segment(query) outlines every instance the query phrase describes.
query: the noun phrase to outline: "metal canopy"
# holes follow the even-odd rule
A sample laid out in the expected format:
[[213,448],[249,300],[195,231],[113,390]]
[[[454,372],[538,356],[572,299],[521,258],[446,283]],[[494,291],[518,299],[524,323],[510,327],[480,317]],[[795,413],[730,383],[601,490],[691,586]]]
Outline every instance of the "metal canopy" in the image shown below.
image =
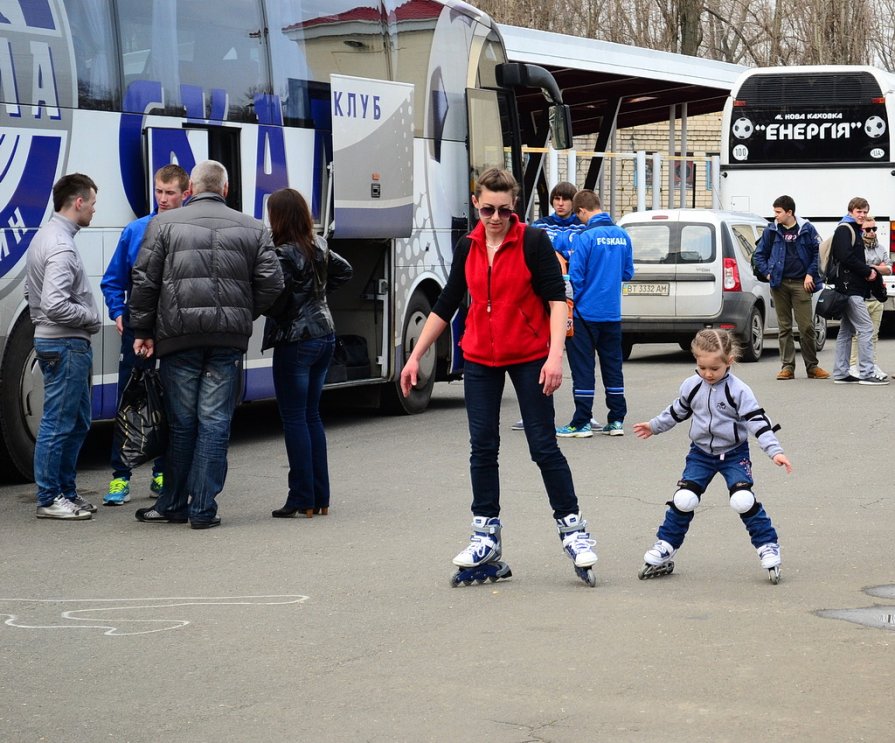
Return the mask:
[[[587,135],[606,129],[604,119],[618,110],[615,129],[669,120],[669,106],[686,103],[688,116],[720,111],[735,81],[748,67],[666,52],[512,26],[498,25],[511,61],[530,63],[545,67],[554,75],[562,91],[564,103],[571,105],[574,135]],[[543,97],[538,93],[518,90],[517,99],[521,117],[536,115],[543,107]]]

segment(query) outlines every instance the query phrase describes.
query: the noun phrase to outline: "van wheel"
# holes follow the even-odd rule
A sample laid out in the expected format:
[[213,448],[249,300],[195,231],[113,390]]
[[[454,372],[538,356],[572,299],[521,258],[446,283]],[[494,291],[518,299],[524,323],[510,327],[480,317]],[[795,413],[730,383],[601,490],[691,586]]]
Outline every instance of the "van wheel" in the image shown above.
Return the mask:
[[742,360],[748,362],[757,362],[761,357],[763,351],[764,329],[764,322],[763,317],[760,311],[757,307],[753,307],[750,313],[746,336],[743,340]]
[[24,314],[16,324],[9,337],[0,372],[0,429],[2,436],[0,443],[0,464],[2,464],[3,480],[7,482],[33,481],[33,461],[35,441],[43,410],[43,379],[33,347],[33,327],[28,316]]
[[827,339],[827,320],[819,315],[814,315],[814,325],[816,340],[816,351],[819,352],[823,350]]
[[634,342],[623,338],[622,345],[622,352],[623,360],[626,361],[630,358],[633,348]]

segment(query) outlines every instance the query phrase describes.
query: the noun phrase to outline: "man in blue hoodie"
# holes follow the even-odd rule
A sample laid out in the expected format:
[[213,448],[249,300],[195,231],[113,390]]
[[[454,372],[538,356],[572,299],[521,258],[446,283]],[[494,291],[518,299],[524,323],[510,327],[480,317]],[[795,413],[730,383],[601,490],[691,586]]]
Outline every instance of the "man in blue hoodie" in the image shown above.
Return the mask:
[[[180,166],[172,164],[160,168],[154,175],[154,194],[157,210],[128,224],[122,232],[116,249],[101,282],[101,288],[110,319],[114,321],[121,340],[121,351],[119,367],[118,396],[119,402],[125,385],[134,367],[144,368],[155,368],[155,360],[137,359],[133,351],[134,335],[128,324],[127,301],[131,288],[131,272],[149,222],[157,213],[180,207],[189,195],[189,174]],[[102,503],[107,506],[122,505],[130,500],[129,488],[132,471],[123,463],[119,449],[114,442],[111,457],[113,472],[108,492]],[[153,498],[160,493],[164,482],[164,463],[161,457],[153,463],[153,476],[150,489]]]
[[623,422],[627,412],[622,369],[621,291],[622,283],[634,277],[632,242],[626,231],[615,225],[609,214],[602,211],[600,197],[592,190],[580,190],[574,197],[573,210],[586,226],[571,242],[570,276],[575,304],[574,313],[574,335],[566,340],[572,374],[575,411],[570,424],[557,428],[557,436],[565,438],[584,438],[593,436],[591,419],[595,390],[595,353],[598,357],[609,418],[600,433],[611,436],[624,436]]
[[820,237],[811,223],[795,216],[795,203],[792,197],[783,194],[773,202],[775,222],[763,232],[755,252],[755,267],[768,278],[778,320],[781,369],[776,376],[777,380],[792,380],[795,375],[795,346],[793,332],[793,315],[799,329],[801,353],[809,379],[828,379],[831,374],[818,365],[812,301],[812,294],[818,289]]

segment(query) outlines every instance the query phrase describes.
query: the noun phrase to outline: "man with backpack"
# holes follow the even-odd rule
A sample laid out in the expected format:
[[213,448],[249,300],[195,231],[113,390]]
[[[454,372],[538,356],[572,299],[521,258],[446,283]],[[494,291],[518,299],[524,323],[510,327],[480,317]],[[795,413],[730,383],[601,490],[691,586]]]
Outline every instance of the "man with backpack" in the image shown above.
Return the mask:
[[817,232],[810,222],[795,216],[795,203],[792,197],[783,194],[772,203],[776,221],[763,232],[754,256],[755,269],[768,279],[778,319],[781,368],[777,375],[777,380],[792,380],[795,375],[795,346],[793,332],[793,316],[799,330],[801,352],[808,379],[828,379],[831,374],[818,365],[812,296],[818,282],[818,247],[821,241]]
[[[860,196],[849,201],[847,214],[838,225],[832,239],[830,263],[836,267],[835,280],[828,278],[836,287],[839,292],[847,296],[848,302],[844,308],[837,337],[833,377],[836,384],[889,385],[889,379],[875,376],[872,341],[873,325],[865,301],[870,297],[873,283],[877,281],[878,273],[875,268],[866,264],[862,232],[863,224],[869,211],[869,202]],[[853,335],[857,337],[858,353],[858,378],[849,373],[849,360]]]

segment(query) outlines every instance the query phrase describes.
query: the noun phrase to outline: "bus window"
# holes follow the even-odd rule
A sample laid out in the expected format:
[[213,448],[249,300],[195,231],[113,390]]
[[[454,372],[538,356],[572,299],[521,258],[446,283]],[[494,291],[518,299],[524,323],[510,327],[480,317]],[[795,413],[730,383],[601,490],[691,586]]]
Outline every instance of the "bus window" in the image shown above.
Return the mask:
[[[184,115],[184,106],[203,100],[205,111],[187,110],[185,115],[195,118],[253,122],[257,120],[254,107],[255,95],[270,93],[270,86],[260,9],[258,3],[241,0],[217,0],[213,7],[202,3],[179,3],[174,0],[157,0],[149,4],[142,0],[120,0],[118,4],[121,35],[121,49],[126,89],[137,81],[160,82],[164,97],[163,111],[175,115]],[[193,94],[197,89],[203,92],[198,98]]]
[[266,4],[273,73],[273,91],[283,103],[284,124],[296,126],[313,126],[313,99],[314,85],[329,85],[331,73],[378,79],[389,79],[380,8],[380,3],[372,0],[358,0],[340,5],[342,9],[336,13],[330,0],[267,0]]
[[66,4],[67,17],[75,50],[78,84],[78,108],[109,110],[120,110],[120,85],[111,10],[108,3],[101,0],[70,0]]

